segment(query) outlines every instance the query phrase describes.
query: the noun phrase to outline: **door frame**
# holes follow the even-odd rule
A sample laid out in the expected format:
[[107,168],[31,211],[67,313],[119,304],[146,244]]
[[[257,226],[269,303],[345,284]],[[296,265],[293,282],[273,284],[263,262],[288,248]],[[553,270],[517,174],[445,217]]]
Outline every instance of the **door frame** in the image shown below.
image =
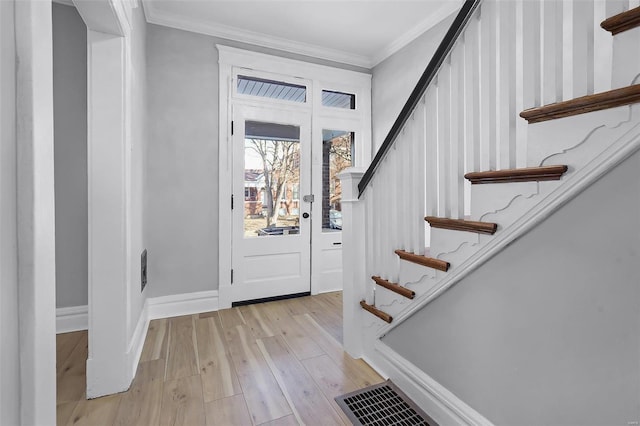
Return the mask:
[[[231,287],[232,251],[232,230],[229,225],[232,221],[231,199],[232,193],[232,146],[231,123],[233,105],[243,103],[256,104],[274,104],[273,100],[237,94],[234,83],[238,74],[258,76],[290,82],[307,86],[307,101],[295,107],[310,110],[312,119],[312,136],[315,132],[316,120],[321,117],[332,117],[358,120],[361,124],[362,133],[356,140],[356,166],[367,167],[371,158],[371,74],[348,70],[248,51],[218,44],[219,61],[219,147],[218,170],[219,183],[218,192],[219,209],[218,224],[218,292],[220,309],[231,307],[234,295]],[[322,89],[356,94],[356,108],[352,110],[326,107],[322,106]],[[311,278],[311,294],[317,294],[320,290]],[[293,105],[286,101],[274,101],[280,105]]]

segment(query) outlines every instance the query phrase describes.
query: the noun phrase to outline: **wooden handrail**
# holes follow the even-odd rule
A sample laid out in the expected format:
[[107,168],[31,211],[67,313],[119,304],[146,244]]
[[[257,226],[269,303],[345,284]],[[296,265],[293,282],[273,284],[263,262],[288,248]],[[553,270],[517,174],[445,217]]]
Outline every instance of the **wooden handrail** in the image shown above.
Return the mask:
[[401,259],[435,269],[445,272],[449,269],[450,265],[448,262],[438,259],[415,254],[407,252],[403,250],[395,250],[395,252]]
[[425,217],[425,221],[429,222],[430,226],[434,228],[453,230],[472,232],[493,235],[497,229],[497,224],[493,223],[476,221],[471,221],[460,219],[443,218],[431,216]]
[[640,7],[636,7],[608,18],[601,23],[601,27],[614,35],[636,27],[640,25]]
[[397,283],[393,283],[387,280],[385,280],[378,276],[372,276],[371,278],[380,286],[403,296],[407,298],[412,299],[416,296],[414,291],[402,286]]
[[370,165],[358,185],[359,194],[358,197],[360,198],[384,158],[422,97],[431,82],[435,77],[438,71],[479,4],[482,0],[465,0],[465,2],[433,56],[394,123]]
[[360,303],[361,307],[379,318],[388,323],[392,322],[393,318],[392,316],[378,309],[374,306],[368,304],[363,300],[361,300]]

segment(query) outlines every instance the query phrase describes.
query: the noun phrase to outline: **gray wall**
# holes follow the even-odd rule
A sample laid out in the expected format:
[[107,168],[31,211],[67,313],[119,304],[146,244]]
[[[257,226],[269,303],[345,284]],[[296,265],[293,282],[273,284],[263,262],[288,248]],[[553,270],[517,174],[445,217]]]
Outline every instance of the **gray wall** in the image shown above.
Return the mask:
[[55,186],[56,208],[56,307],[87,305],[88,284],[87,279],[87,84],[87,60],[86,27],[75,7],[52,3],[53,25],[53,65]]
[[234,47],[358,71],[364,71],[359,68],[272,50],[155,25],[147,25],[148,113],[149,144],[147,148],[145,221],[149,260],[149,294],[151,297],[218,289],[218,54],[215,44],[222,44]]
[[148,122],[149,140],[147,149],[146,204],[146,238],[148,242],[149,295],[153,297],[167,295],[217,289],[218,238],[217,233],[218,219],[218,177],[218,75],[217,52],[214,44],[209,37],[148,24],[147,31]]
[[0,1],[0,195],[0,339],[2,346],[0,353],[0,418],[3,424],[20,424],[20,380],[19,376],[20,366],[19,356],[17,250],[16,185],[16,119],[15,115],[16,103],[15,68],[14,7],[13,1]]
[[444,36],[455,16],[452,14],[399,51],[373,68],[372,73],[372,122],[373,154],[377,151],[408,98]]
[[640,164],[640,154],[637,153],[555,213],[538,227],[515,242],[390,333],[382,340],[494,423],[509,425],[623,425],[640,420],[640,285],[637,266],[640,260],[640,180],[636,177]]

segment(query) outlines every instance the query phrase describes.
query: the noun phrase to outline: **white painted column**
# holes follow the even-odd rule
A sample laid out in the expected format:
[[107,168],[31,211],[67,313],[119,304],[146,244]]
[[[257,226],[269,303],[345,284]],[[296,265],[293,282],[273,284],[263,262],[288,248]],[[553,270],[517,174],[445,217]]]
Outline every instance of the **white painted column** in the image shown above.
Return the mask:
[[87,363],[87,397],[96,397],[126,390],[131,382],[127,353],[127,256],[127,183],[126,179],[128,150],[125,111],[125,38],[88,30],[88,91],[89,95],[88,110],[89,133],[88,138],[88,173],[89,255],[89,357]]
[[130,353],[129,326],[138,320],[131,317],[130,290],[134,284],[130,266],[138,258],[131,253],[132,235],[139,230],[132,229],[131,170],[132,143],[131,44],[131,12],[128,3],[114,0],[73,0],[88,29],[88,145],[87,150],[88,182],[88,236],[89,356],[87,362],[87,397],[93,398],[123,391],[129,388],[136,369],[137,355]]
[[17,174],[18,301],[19,309],[20,389],[14,390],[20,394],[20,407],[21,425],[51,425],[56,423],[55,256],[54,156],[53,151],[53,103],[52,18],[50,1],[32,0],[17,0],[15,4],[16,68]]
[[17,224],[16,145],[16,85],[15,18],[14,1],[0,1],[0,195],[0,325],[0,339],[2,346],[0,353],[0,417],[7,425],[20,424],[20,370],[18,282]]
[[342,205],[343,227],[342,231],[343,281],[343,334],[344,350],[355,358],[360,358],[362,354],[362,332],[360,328],[362,311],[359,302],[365,298],[367,281],[366,272],[366,243],[365,239],[366,225],[365,200],[358,200],[358,184],[364,174],[364,169],[356,168],[349,168],[337,175],[341,181],[342,193]]

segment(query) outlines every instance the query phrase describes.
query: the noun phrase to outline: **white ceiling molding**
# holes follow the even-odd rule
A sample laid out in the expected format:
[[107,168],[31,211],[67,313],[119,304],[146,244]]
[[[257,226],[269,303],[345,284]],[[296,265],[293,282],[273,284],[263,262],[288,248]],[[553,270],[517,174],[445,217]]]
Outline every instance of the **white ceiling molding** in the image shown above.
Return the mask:
[[178,16],[174,14],[166,14],[157,10],[151,0],[142,0],[143,7],[147,22],[179,29],[208,35],[288,52],[366,68],[371,68],[373,63],[370,57],[296,41],[239,28],[216,23],[211,23],[189,18]]
[[425,32],[438,24],[450,15],[459,11],[463,3],[462,0],[448,2],[440,7],[440,8],[417,25],[410,29],[387,46],[371,59],[372,67],[377,65],[413,41]]
[[212,36],[302,55],[371,69],[378,64],[404,47],[425,32],[461,8],[462,0],[451,0],[442,5],[425,19],[405,32],[386,46],[371,55],[360,54],[271,35],[234,26],[211,22],[195,16],[187,16],[169,12],[157,7],[153,0],[141,0],[146,18],[149,23]]

